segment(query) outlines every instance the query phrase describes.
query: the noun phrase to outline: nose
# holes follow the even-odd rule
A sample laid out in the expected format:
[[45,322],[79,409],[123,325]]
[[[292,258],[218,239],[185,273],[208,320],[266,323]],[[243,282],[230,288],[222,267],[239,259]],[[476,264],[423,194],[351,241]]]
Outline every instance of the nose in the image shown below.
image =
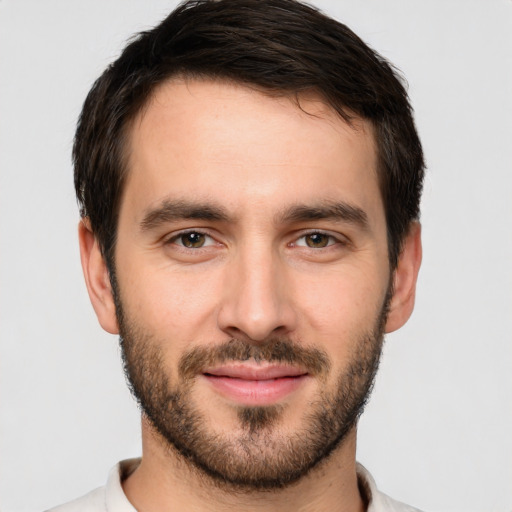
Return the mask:
[[293,288],[285,263],[280,260],[279,255],[269,249],[258,250],[247,247],[235,260],[230,262],[229,269],[226,273],[221,305],[218,311],[218,327],[232,337],[259,343],[272,336],[282,336],[288,334],[295,329],[297,320],[296,313],[292,300]]

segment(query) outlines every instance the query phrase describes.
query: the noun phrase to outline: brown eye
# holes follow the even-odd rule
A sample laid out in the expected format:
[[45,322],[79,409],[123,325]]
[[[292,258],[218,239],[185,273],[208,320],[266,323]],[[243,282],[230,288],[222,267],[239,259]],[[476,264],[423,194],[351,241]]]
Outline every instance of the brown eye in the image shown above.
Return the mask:
[[312,233],[305,236],[305,241],[307,246],[311,248],[322,248],[327,247],[330,243],[332,237],[326,234],[322,233]]
[[204,246],[206,239],[206,235],[201,233],[195,232],[188,232],[180,235],[178,239],[184,247],[191,248],[200,248]]

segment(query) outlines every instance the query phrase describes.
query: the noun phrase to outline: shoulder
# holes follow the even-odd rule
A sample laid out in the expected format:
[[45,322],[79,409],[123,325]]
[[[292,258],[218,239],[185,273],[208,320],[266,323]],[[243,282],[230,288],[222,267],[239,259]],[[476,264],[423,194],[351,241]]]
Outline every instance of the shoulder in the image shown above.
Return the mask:
[[58,506],[47,511],[48,512],[137,512],[131,504],[124,493],[121,482],[132,472],[133,472],[140,462],[140,459],[131,459],[121,462],[112,468],[109,474],[106,486],[100,487],[94,490],[82,497],[68,503]]
[[357,464],[357,468],[358,480],[361,491],[361,493],[365,495],[368,502],[368,507],[367,512],[421,512],[418,509],[395,500],[378,490],[375,481],[369,472],[361,464]]
[[77,499],[65,504],[58,506],[47,511],[48,512],[107,512],[106,503],[106,496],[105,487],[100,487]]
[[[391,498],[382,492],[378,491],[378,496],[375,497],[374,504],[376,505],[374,511],[377,512],[422,512],[419,510],[411,506],[395,500]],[[368,509],[369,512],[374,509]]]

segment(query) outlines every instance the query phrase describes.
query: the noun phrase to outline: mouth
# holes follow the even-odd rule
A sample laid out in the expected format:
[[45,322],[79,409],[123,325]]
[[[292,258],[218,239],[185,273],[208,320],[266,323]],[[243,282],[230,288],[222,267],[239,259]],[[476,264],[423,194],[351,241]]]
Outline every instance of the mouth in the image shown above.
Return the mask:
[[229,400],[241,405],[254,406],[271,405],[285,398],[302,386],[309,377],[308,372],[300,368],[292,366],[279,364],[252,364],[246,362],[235,364],[231,364],[208,368],[203,372],[202,376],[214,390]]

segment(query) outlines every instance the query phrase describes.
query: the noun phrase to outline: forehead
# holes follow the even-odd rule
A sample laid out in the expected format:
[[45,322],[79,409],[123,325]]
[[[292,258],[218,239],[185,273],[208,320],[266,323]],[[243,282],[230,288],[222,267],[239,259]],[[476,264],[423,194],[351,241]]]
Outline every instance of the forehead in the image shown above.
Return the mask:
[[173,79],[159,86],[143,110],[130,126],[129,135],[128,173],[123,202],[129,200],[133,207],[143,209],[168,196],[185,197],[192,195],[199,200],[219,200],[228,207],[241,208],[249,201],[272,207],[286,207],[286,201],[349,200],[366,205],[366,209],[382,210],[376,170],[377,160],[372,126],[364,120],[355,119],[351,127],[317,96],[310,94],[297,97],[273,96],[242,85],[217,81]]

